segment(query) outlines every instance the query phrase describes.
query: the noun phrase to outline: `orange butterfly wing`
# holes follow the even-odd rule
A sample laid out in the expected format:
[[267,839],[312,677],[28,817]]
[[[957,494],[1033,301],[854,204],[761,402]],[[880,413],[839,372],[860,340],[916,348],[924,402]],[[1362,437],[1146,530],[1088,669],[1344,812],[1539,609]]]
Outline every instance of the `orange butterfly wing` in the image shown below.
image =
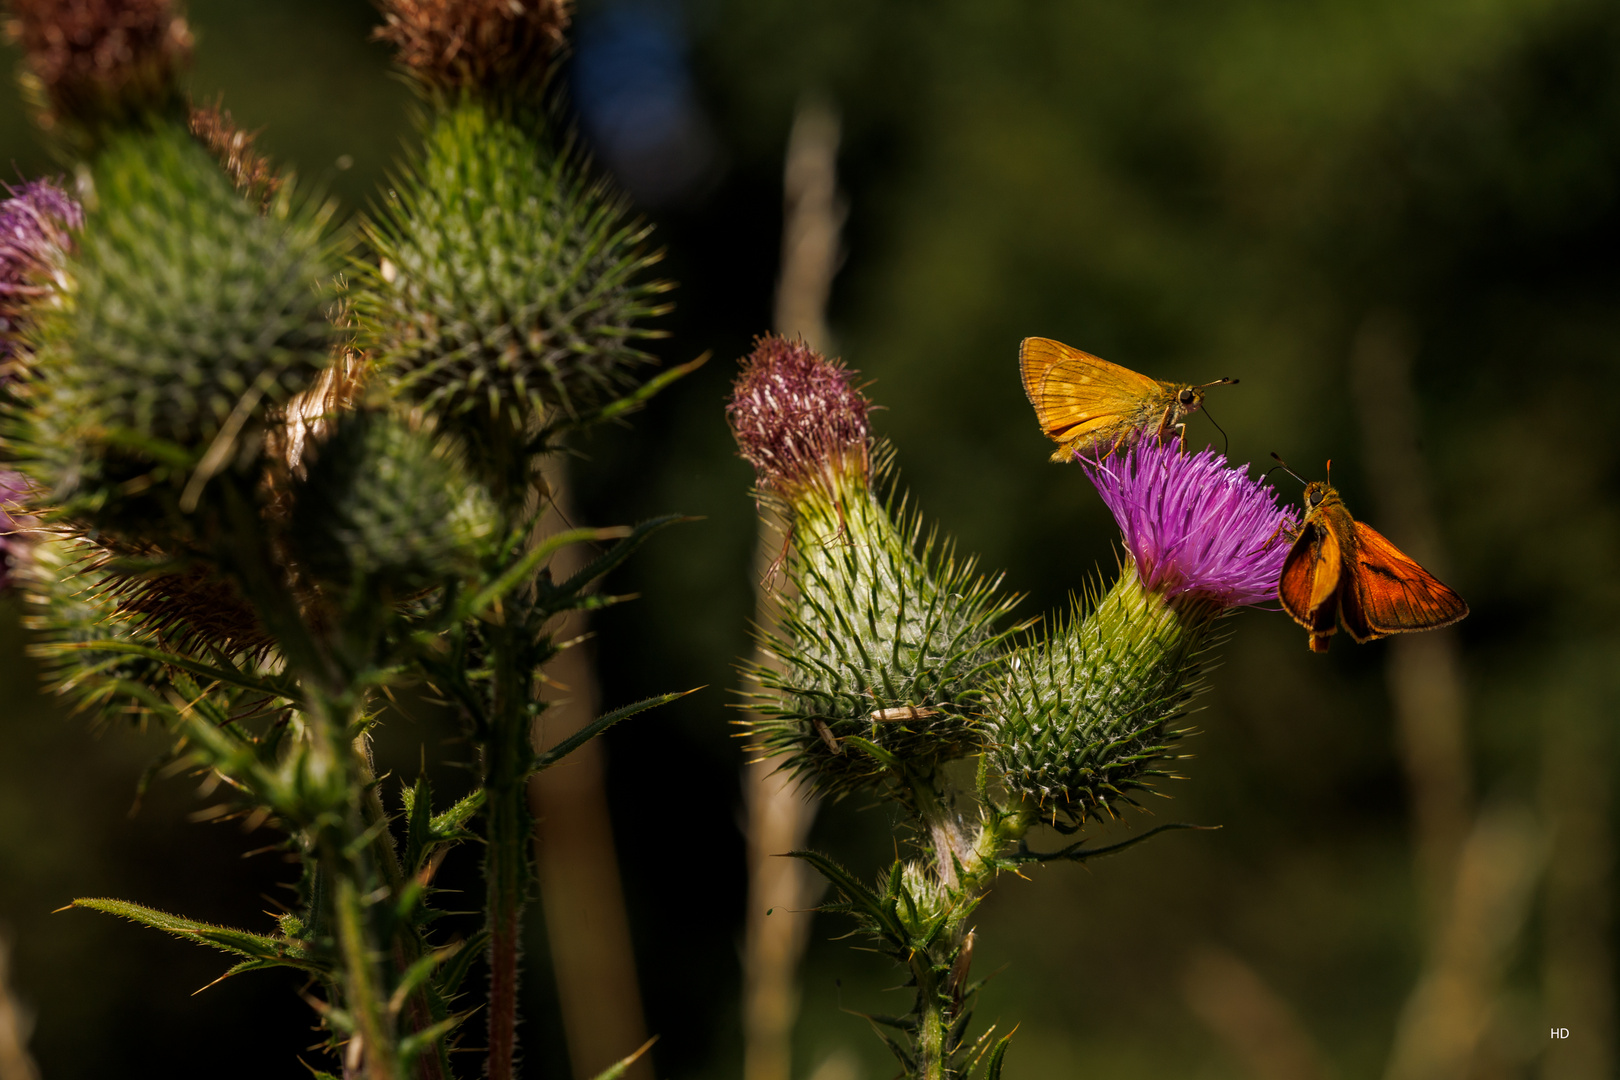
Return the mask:
[[1358,521],[1354,523],[1356,544],[1354,575],[1355,599],[1373,636],[1437,628],[1453,624],[1470,613],[1463,599],[1367,524]]
[[1020,350],[1020,367],[1024,389],[1045,435],[1065,446],[1057,457],[1066,457],[1072,448],[1085,449],[1087,439],[1105,436],[1135,420],[1146,400],[1162,392],[1158,381],[1051,339],[1034,337],[1023,340]]
[[1278,596],[1282,605],[1294,620],[1309,631],[1312,651],[1327,652],[1329,639],[1337,630],[1337,598],[1341,592],[1343,564],[1341,547],[1334,531],[1318,521],[1304,525],[1287,556],[1279,582]]

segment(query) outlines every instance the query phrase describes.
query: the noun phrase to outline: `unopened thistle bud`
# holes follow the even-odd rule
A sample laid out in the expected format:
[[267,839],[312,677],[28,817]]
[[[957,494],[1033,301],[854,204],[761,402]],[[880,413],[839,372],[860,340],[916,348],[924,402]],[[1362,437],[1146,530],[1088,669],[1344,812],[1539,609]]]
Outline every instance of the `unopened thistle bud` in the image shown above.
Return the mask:
[[360,410],[339,415],[324,439],[305,450],[313,457],[295,486],[288,541],[301,567],[321,583],[344,588],[370,582],[407,590],[429,586],[470,570],[479,544],[493,528],[493,512],[481,491],[463,472],[448,445],[412,428],[405,419],[382,411]]
[[40,179],[9,189],[11,196],[0,202],[0,379],[19,377],[25,364],[23,338],[31,324],[30,309],[54,296],[62,286],[63,262],[73,246],[73,235],[84,225],[81,205],[52,180]]
[[91,165],[84,234],[66,266],[67,291],[62,303],[40,313],[36,331],[40,377],[5,426],[17,457],[49,501],[81,520],[148,540],[156,520],[185,518],[213,476],[238,475],[251,485],[265,416],[309,384],[328,363],[333,330],[325,313],[332,251],[321,215],[312,207],[266,217],[242,199],[205,149],[179,124],[110,135]]
[[586,414],[635,386],[635,370],[651,360],[635,343],[661,335],[641,324],[668,309],[655,298],[669,287],[641,275],[660,255],[643,247],[649,229],[631,219],[622,200],[587,175],[583,161],[504,112],[465,100],[436,114],[424,135],[424,152],[368,232],[378,265],[364,274],[355,304],[363,331],[381,368],[392,372],[405,395],[458,425],[473,443],[499,438],[504,431],[523,441],[542,425]]
[[64,123],[86,128],[127,122],[146,114],[178,112],[181,105],[176,77],[189,61],[192,39],[186,23],[171,0],[9,0],[12,17],[6,24],[8,35],[24,49],[26,66],[25,87],[42,108],[40,121],[48,130]]
[[803,344],[765,336],[745,362],[726,412],[743,457],[755,465],[760,495],[781,504],[792,534],[780,624],[760,642],[771,661],[754,668],[758,721],[749,733],[765,755],[786,755],[784,766],[825,792],[839,794],[892,779],[886,760],[925,778],[942,762],[972,753],[979,745],[974,723],[981,685],[1000,661],[1000,636],[994,626],[1012,603],[997,593],[999,581],[980,578],[971,560],[958,563],[932,533],[924,539],[917,516],[900,512],[899,521],[873,491],[874,449],[867,422],[870,404],[853,384],[854,373],[821,357]]
[[1084,465],[1123,531],[1127,558],[1118,583],[1083,614],[1017,654],[985,714],[994,758],[1009,788],[1039,805],[1043,817],[1078,825],[1090,817],[1107,816],[1165,772],[1180,734],[1173,726],[1198,691],[1199,655],[1210,643],[1214,621],[1232,607],[1260,603],[1274,594],[1287,546],[1285,535],[1294,515],[1279,506],[1274,490],[1210,450],[1184,455],[1178,446],[1144,442],[1124,455]]
[[384,23],[374,36],[395,45],[401,66],[428,87],[450,93],[467,90],[490,92],[536,89],[543,84],[571,19],[572,0],[380,0]]

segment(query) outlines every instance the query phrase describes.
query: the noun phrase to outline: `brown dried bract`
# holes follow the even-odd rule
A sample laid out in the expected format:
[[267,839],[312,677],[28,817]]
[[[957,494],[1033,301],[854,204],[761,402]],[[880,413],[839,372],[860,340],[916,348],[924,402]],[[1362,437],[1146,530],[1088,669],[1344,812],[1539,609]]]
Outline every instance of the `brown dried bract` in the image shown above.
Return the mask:
[[191,108],[189,122],[190,132],[216,157],[239,191],[251,202],[257,202],[262,212],[267,210],[284,181],[266,157],[254,147],[258,132],[249,132],[236,126],[231,114],[217,101],[208,106]]
[[540,85],[554,52],[560,47],[572,16],[572,0],[378,0],[385,21],[374,36],[395,45],[401,64],[429,85],[448,90],[515,88]]
[[189,58],[193,37],[171,0],[9,0],[12,17],[5,22],[7,35],[24,49],[30,74],[37,80],[52,113],[42,119],[49,125],[57,119],[97,120],[107,114],[162,106],[175,95],[175,75]]

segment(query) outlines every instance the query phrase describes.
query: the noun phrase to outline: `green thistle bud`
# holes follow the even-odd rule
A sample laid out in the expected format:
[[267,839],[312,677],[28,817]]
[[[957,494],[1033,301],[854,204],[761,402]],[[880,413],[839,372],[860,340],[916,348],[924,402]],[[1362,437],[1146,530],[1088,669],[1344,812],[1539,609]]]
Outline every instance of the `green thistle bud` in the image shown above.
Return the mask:
[[346,588],[367,581],[407,589],[425,587],[471,570],[479,545],[492,530],[493,512],[481,489],[469,480],[446,443],[414,429],[404,419],[389,413],[367,410],[347,413],[336,420],[328,437],[308,449],[312,459],[303,478],[294,485],[289,541],[299,565],[317,581]]
[[1117,584],[1081,618],[1078,613],[1049,637],[1018,652],[986,710],[986,729],[995,763],[1009,789],[1039,804],[1043,817],[1079,824],[1091,817],[1113,816],[1117,802],[1131,802],[1131,792],[1151,786],[1152,778],[1170,775],[1164,770],[1182,733],[1173,726],[1198,690],[1196,658],[1218,611],[1203,605],[1174,605],[1144,587],[1133,565],[1126,568]]
[[[869,405],[851,383],[851,373],[802,345],[771,337],[761,339],[736,385],[728,416],[742,453],[758,470],[762,496],[782,501],[793,539],[779,625],[761,641],[772,661],[751,672],[763,689],[756,710],[762,718],[749,732],[766,755],[788,755],[784,766],[835,795],[882,782],[892,759],[925,778],[943,762],[972,753],[980,745],[974,722],[982,683],[1000,662],[998,622],[1013,601],[997,595],[999,581],[980,578],[971,559],[960,563],[933,533],[924,537],[918,516],[878,499],[873,489],[873,451],[866,420]],[[866,741],[879,753],[866,752],[850,738]]]
[[165,126],[156,131],[113,136],[90,169],[85,231],[76,256],[67,261],[62,302],[39,317],[36,347],[38,374],[10,433],[24,464],[51,503],[114,531],[196,506],[199,481],[256,460],[261,425],[268,412],[308,385],[328,362],[333,331],[325,315],[323,290],[331,255],[320,214],[290,211],[263,217],[238,194],[205,149],[181,128]]
[[554,149],[525,125],[470,98],[437,114],[426,133],[423,155],[368,233],[380,264],[363,272],[357,312],[380,364],[394,372],[408,396],[484,440],[503,430],[522,436],[547,421],[577,416],[633,386],[632,370],[650,359],[633,343],[660,335],[638,324],[668,309],[653,299],[669,286],[639,277],[659,256],[643,249],[648,229],[628,218],[622,200],[588,178],[577,152]]

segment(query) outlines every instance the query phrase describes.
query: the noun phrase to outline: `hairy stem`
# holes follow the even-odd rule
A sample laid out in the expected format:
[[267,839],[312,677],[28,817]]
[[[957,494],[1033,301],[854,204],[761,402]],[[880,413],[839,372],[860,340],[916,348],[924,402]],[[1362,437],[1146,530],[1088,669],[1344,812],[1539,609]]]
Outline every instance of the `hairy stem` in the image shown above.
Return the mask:
[[[352,867],[338,872],[334,887],[335,927],[345,970],[343,974],[346,1004],[354,1019],[357,1034],[363,1039],[365,1070],[363,1074],[368,1080],[395,1080],[399,1075],[397,1058],[391,1026],[386,1021],[369,934],[366,927],[360,890]],[[341,865],[350,863],[339,852],[330,852],[327,860]]]
[[484,748],[484,784],[486,791],[486,927],[489,933],[490,982],[487,1074],[490,1080],[510,1080],[514,1076],[518,1011],[520,938],[529,875],[528,852],[531,831],[526,781],[532,765],[530,673],[520,661],[521,650],[509,627],[502,627],[495,645],[496,681],[489,738]]

